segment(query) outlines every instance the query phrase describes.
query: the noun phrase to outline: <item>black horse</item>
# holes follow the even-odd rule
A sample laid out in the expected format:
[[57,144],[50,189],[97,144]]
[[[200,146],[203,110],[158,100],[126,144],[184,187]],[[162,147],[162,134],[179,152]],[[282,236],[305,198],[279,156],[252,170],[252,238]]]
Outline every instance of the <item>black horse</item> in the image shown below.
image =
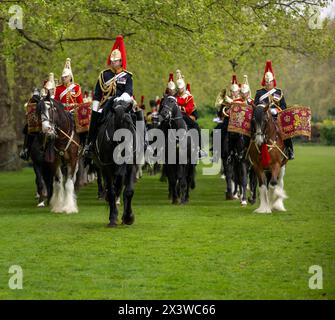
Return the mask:
[[251,195],[248,200],[253,205],[256,201],[257,178],[253,169],[249,161],[246,157],[247,150],[250,142],[250,138],[244,135],[237,133],[228,132],[229,116],[222,114],[223,120],[215,129],[221,129],[221,156],[226,182],[226,200],[233,200],[238,198],[238,192],[241,196],[240,198],[242,207],[247,205],[247,191],[248,177]]
[[[169,134],[169,129],[176,129],[174,130],[184,129],[186,134],[187,127],[180,110],[173,96],[168,96],[163,99],[159,112],[160,123],[159,128],[163,131],[165,139],[165,163],[163,167],[164,173],[167,176],[169,185],[169,198],[172,199],[172,204],[178,204],[180,198],[180,204],[186,204],[189,200],[189,190],[195,188],[195,165],[192,161],[192,140],[185,135],[182,139],[187,139],[186,144],[186,150],[182,150],[187,153],[187,163],[181,163],[179,156],[179,148],[182,143],[181,139],[173,139]],[[168,160],[169,144],[169,140],[172,144],[176,144],[176,164],[170,164]]]
[[[126,141],[124,137],[121,141],[113,141],[114,134],[120,129],[126,129],[131,134],[134,143],[136,131],[133,124],[133,120],[131,112],[132,106],[119,101],[114,103],[112,106],[108,105],[104,107],[111,111],[106,112],[98,131],[96,142],[94,147],[96,155],[94,159],[95,163],[101,168],[106,190],[106,196],[110,210],[108,227],[116,227],[118,214],[117,203],[117,199],[123,190],[123,203],[124,209],[122,219],[122,224],[132,225],[135,219],[131,204],[134,193],[134,184],[136,171],[135,158],[135,153],[136,149],[131,141]],[[132,155],[134,161],[125,161],[122,163],[116,158],[120,156],[125,156],[125,152],[119,153],[117,148],[120,143],[124,143],[126,147]]]

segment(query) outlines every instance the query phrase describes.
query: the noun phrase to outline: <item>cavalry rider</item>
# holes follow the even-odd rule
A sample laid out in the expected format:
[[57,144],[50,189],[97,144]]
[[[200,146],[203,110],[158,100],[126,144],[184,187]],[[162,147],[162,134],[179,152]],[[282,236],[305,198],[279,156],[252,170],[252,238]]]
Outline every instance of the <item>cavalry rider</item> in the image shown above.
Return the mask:
[[199,159],[203,159],[203,158],[207,157],[207,153],[201,149],[201,130],[198,123],[195,121],[198,119],[198,115],[194,101],[193,96],[190,91],[190,87],[189,83],[187,88],[180,70],[176,70],[177,85],[177,89],[178,89],[176,97],[178,105],[182,112],[184,121],[189,129],[197,129],[199,136],[199,148],[198,155]]
[[[278,113],[287,108],[282,89],[276,88],[276,79],[272,67],[272,63],[269,59],[266,63],[265,71],[263,76],[262,83],[263,88],[258,90],[257,90],[254,103],[257,105],[261,103],[265,103],[270,105],[272,115],[276,120]],[[294,155],[292,139],[284,139],[285,148],[285,152],[289,160],[294,160]]]
[[65,111],[73,111],[73,103],[83,103],[83,97],[80,85],[75,83],[74,84],[74,79],[71,67],[71,59],[67,57],[63,71],[61,76],[62,84],[57,86],[54,99],[62,103],[65,107]]
[[225,97],[225,101],[226,103],[230,103],[234,102],[239,103],[243,102],[243,100],[241,97],[241,87],[237,80],[237,76],[235,74],[231,76],[233,77],[232,78],[230,90],[230,94]]
[[[107,60],[108,69],[102,71],[99,76],[95,89],[92,105],[92,112],[88,137],[84,152],[87,157],[93,157],[93,145],[96,139],[100,121],[104,112],[108,111],[103,109],[109,109],[109,106],[113,107],[114,102],[121,101],[126,104],[134,104],[133,93],[133,82],[132,75],[126,68],[127,63],[125,46],[123,41],[123,37],[118,35]],[[143,120],[143,112],[138,105],[136,114],[137,120]]]
[[[29,101],[29,103],[34,103],[38,104],[41,99],[41,98],[46,97],[49,93],[50,97],[53,97],[55,92],[55,85],[54,74],[50,72],[48,80],[44,81],[43,87],[40,92],[37,88],[34,89],[32,97]],[[31,146],[32,146],[35,135],[31,134],[28,133],[28,124],[26,124],[23,130],[24,138],[24,143],[21,151],[19,155],[21,159],[28,161],[30,156]],[[25,108],[27,105],[26,103]]]
[[241,98],[245,104],[252,106],[253,106],[254,102],[254,101],[251,97],[251,92],[248,80],[248,76],[246,75],[244,75],[244,82],[241,86],[240,93],[241,91]]

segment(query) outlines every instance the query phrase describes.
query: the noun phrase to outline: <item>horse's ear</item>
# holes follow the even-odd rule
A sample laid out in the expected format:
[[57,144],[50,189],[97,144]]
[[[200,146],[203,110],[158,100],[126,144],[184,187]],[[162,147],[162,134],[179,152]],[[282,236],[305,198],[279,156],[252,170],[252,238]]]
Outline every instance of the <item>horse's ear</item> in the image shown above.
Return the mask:
[[269,104],[267,104],[264,108],[264,112],[266,113],[269,109]]

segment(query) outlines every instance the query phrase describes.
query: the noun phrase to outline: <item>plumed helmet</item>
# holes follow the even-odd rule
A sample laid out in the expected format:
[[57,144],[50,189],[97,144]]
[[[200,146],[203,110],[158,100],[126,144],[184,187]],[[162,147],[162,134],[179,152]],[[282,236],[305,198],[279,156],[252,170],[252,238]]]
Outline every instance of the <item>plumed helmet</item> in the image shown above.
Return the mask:
[[69,58],[67,58],[65,64],[62,74],[62,77],[69,76],[71,76],[72,80],[73,83],[74,79],[71,66],[71,59]]
[[274,81],[274,86],[276,86],[276,81],[272,66],[272,64],[271,60],[268,60],[266,63],[265,69],[262,81],[262,86],[265,86],[266,82]]

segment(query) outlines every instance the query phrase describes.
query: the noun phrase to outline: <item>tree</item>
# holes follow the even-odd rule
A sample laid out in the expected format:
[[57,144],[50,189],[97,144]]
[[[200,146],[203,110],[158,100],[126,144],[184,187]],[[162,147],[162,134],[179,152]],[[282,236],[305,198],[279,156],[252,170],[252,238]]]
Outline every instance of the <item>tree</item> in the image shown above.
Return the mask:
[[[248,72],[251,84],[259,83],[263,70],[265,60],[270,58],[276,61],[276,70],[287,65],[286,58],[295,59],[303,57],[309,61],[316,59],[327,61],[334,52],[334,42],[335,28],[325,21],[322,29],[311,29],[309,23],[312,9],[325,5],[330,1],[302,0],[238,0],[197,0],[193,1],[151,0],[99,0],[53,1],[35,0],[25,1],[14,2],[21,7],[24,14],[23,29],[10,30],[4,22],[3,45],[0,53],[8,70],[5,76],[14,100],[10,101],[11,112],[15,114],[18,134],[23,120],[22,107],[34,86],[40,86],[50,71],[59,76],[66,58],[71,57],[76,80],[86,89],[92,89],[99,73],[105,66],[105,62],[117,33],[124,35],[129,61],[129,69],[134,75],[136,96],[145,95],[149,99],[161,94],[167,81],[168,73],[180,68],[191,86],[198,105],[213,104],[218,91],[229,83],[232,72],[236,72],[241,76]],[[6,22],[11,16],[7,9],[14,3],[2,2],[0,6],[0,18]],[[3,103],[0,108],[6,108]]]

